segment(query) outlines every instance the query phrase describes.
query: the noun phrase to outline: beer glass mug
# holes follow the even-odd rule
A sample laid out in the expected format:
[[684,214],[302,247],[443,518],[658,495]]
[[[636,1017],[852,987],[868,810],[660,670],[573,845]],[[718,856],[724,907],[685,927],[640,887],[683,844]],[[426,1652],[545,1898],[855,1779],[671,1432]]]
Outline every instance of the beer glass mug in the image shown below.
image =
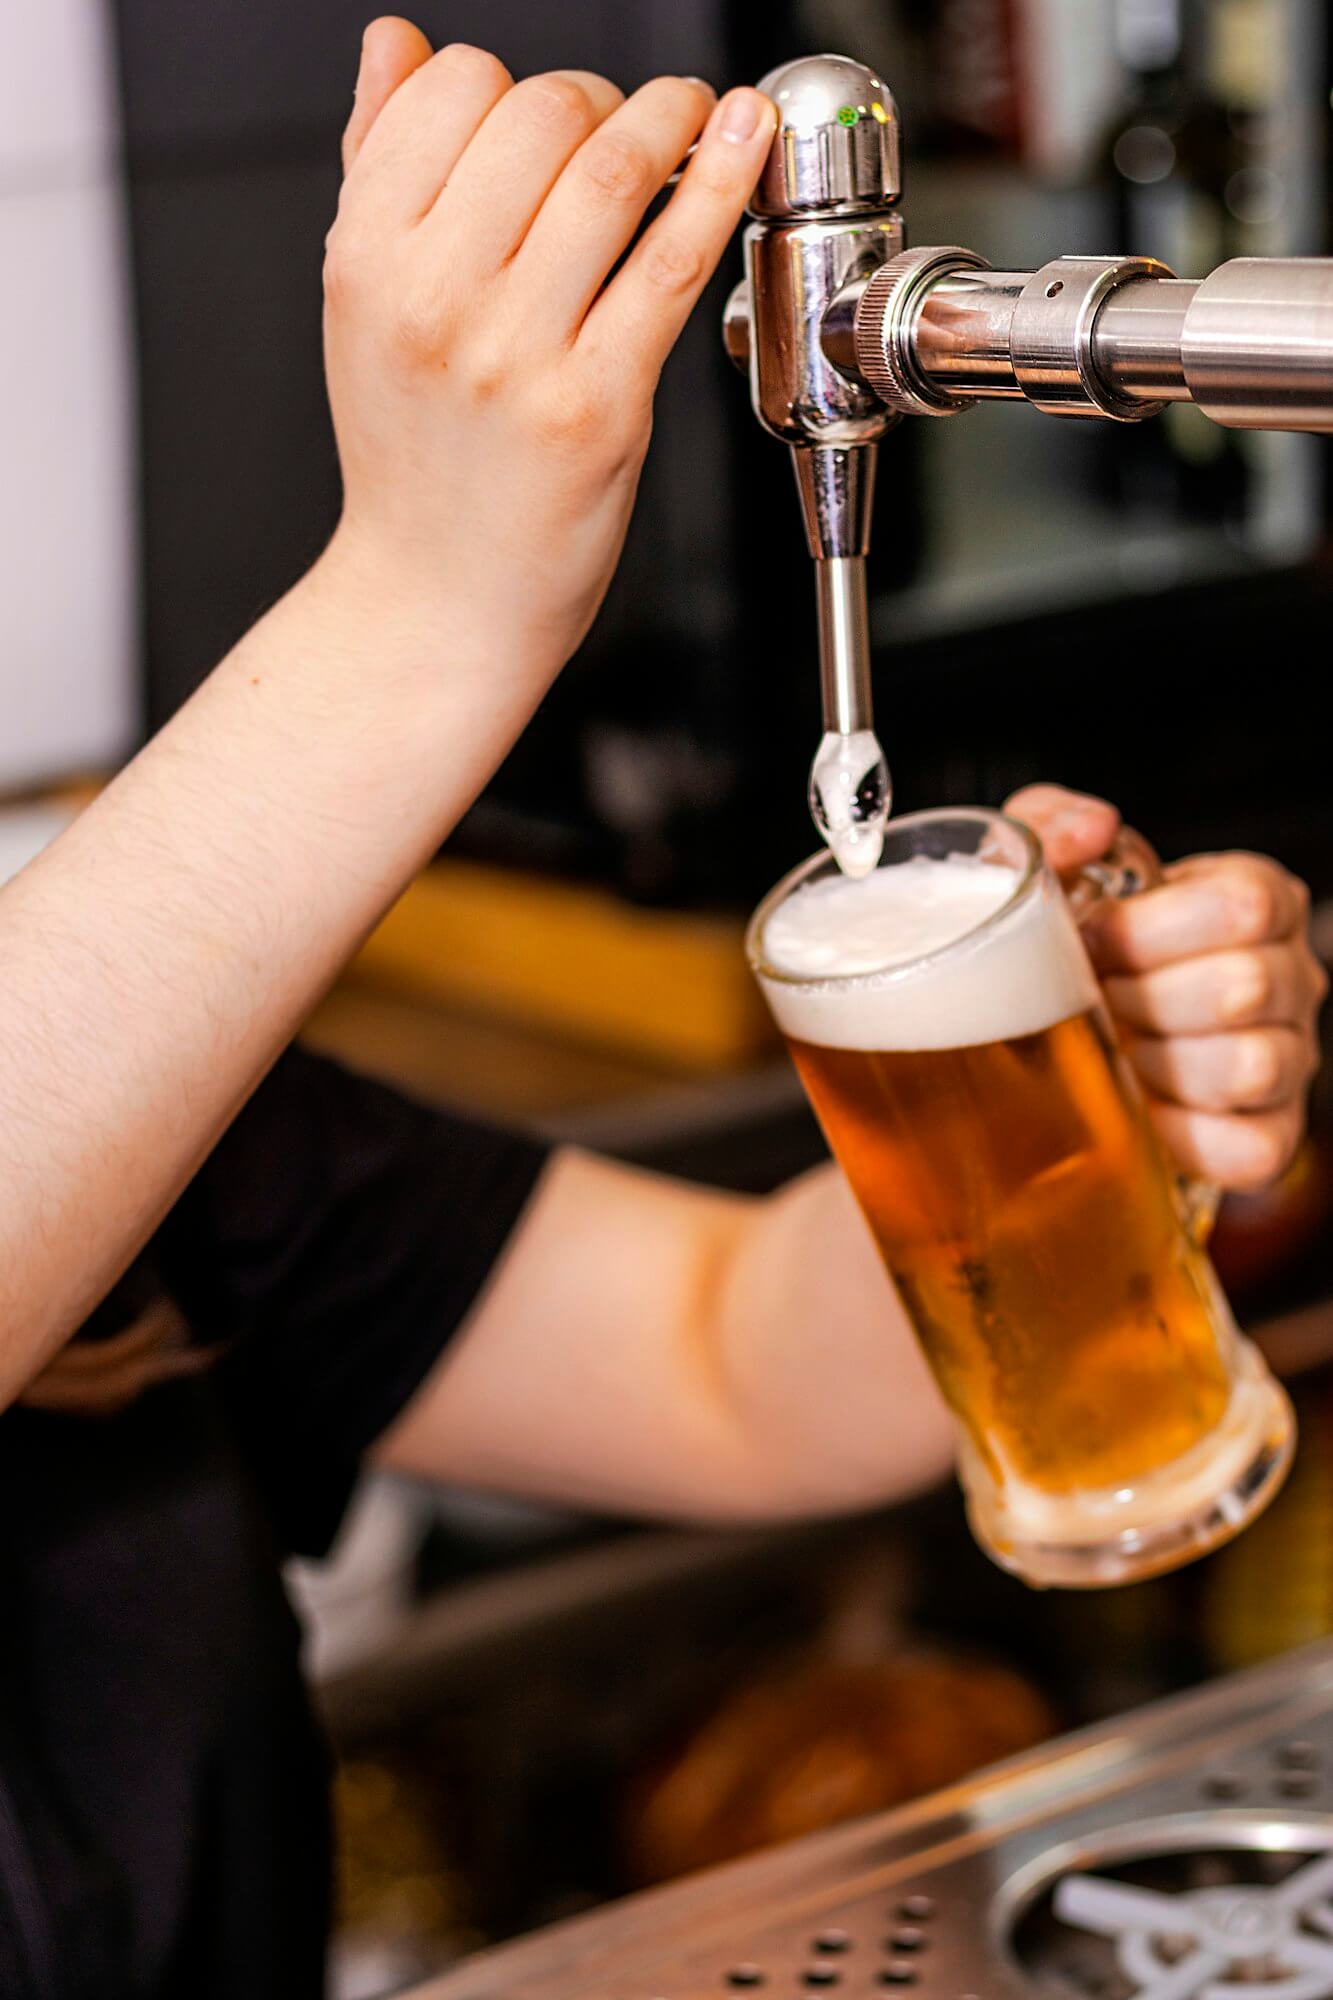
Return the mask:
[[[1070,905],[1029,829],[990,811],[925,812],[890,823],[880,866],[862,882],[844,878],[826,853],[795,870],[764,901],[749,926],[748,955],[830,1144],[850,1183],[960,1431],[959,1471],[975,1536],[999,1563],[1035,1585],[1100,1586],[1145,1578],[1208,1551],[1236,1533],[1273,1497],[1289,1465],[1295,1434],[1290,1405],[1255,1348],[1239,1334],[1203,1247],[1197,1207],[1159,1149],[1135,1079],[1120,1052]],[[1075,902],[1145,885],[1114,858],[1087,873]]]

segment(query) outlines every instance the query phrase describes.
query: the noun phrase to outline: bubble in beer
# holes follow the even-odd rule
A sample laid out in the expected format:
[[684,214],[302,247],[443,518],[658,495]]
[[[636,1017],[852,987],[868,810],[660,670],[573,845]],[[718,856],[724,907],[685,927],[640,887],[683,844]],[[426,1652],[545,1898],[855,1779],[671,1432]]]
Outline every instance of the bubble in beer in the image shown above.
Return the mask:
[[867,729],[848,734],[827,732],[822,739],[811,768],[808,793],[812,818],[842,871],[855,879],[868,875],[879,863],[891,802],[891,780],[883,752],[874,732]]

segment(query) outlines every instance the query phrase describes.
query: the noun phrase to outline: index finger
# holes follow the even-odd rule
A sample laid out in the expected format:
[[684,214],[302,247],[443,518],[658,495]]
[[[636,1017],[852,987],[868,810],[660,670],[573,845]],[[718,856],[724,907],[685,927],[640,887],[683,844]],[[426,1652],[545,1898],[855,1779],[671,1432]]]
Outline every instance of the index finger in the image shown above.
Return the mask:
[[769,151],[777,117],[774,103],[753,88],[731,90],[714,109],[675,193],[585,319],[579,345],[592,345],[622,366],[632,356],[654,381],[733,236]]
[[1135,897],[1099,905],[1089,912],[1083,924],[1084,940],[1100,973],[1132,973],[1156,969],[1183,958],[1276,942],[1294,935],[1304,923],[1305,901],[1301,886],[1276,864],[1256,855],[1200,857],[1171,869],[1169,882]]

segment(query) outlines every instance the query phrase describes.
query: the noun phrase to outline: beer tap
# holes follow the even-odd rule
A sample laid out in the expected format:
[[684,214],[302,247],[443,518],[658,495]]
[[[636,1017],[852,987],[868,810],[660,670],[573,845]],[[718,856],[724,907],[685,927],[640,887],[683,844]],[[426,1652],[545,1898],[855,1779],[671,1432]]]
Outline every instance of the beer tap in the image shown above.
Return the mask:
[[878,441],[904,416],[950,417],[987,400],[1023,401],[1052,416],[1132,422],[1155,416],[1170,402],[1192,402],[1221,426],[1276,431],[1333,431],[1333,259],[1236,259],[1201,280],[1184,279],[1155,259],[1133,256],[1063,255],[1035,270],[996,271],[975,251],[955,246],[905,247],[899,115],[889,89],[870,68],[844,57],[824,54],[775,69],[758,85],[778,106],[779,129],[751,206],[745,241],[746,278],[727,302],[724,329],[727,351],[749,375],[753,408],[766,429],[789,444],[817,583],[824,740],[811,772],[811,804],[818,826],[849,873],[874,866],[890,801],[883,760],[858,776],[873,730],[866,578]]
[[810,803],[818,825],[850,872],[865,872],[876,863],[890,801],[888,773],[874,732],[866,577],[878,442],[900,419],[865,379],[838,367],[824,346],[825,322],[833,300],[864,283],[902,249],[899,119],[892,95],[872,70],[847,59],[824,55],[775,70],[759,86],[779,106],[780,130],[751,204],[752,225],[745,236],[746,281],[730,296],[724,334],[731,357],[749,372],[753,405],[762,425],[790,445],[802,515],[816,574],[824,738],[811,772]]

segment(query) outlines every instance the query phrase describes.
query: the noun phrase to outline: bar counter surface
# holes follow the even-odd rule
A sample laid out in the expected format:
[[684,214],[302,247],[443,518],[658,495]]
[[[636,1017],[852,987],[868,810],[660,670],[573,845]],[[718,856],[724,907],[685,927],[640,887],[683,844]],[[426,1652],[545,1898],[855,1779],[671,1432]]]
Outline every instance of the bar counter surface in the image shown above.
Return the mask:
[[1333,1991],[1333,1644],[1321,1644],[1059,1741],[922,1802],[612,1906],[476,1958],[417,1992],[413,2000],[695,2000],[753,1990],[784,2000],[805,1991],[858,1995],[912,1988],[920,1998],[1015,2000],[1039,1990],[1177,2000],[1223,1992],[1240,2000],[1261,1985],[1266,2000],[1317,2000]]

